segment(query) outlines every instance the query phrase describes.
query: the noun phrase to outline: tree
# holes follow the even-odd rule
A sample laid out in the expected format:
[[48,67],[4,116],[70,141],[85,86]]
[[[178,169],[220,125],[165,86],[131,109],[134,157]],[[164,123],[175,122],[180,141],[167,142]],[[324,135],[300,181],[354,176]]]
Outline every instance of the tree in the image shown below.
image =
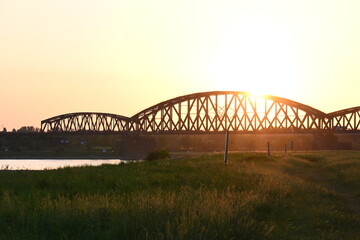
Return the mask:
[[6,127],[4,127],[3,130],[4,133],[8,132],[7,131]]
[[39,128],[35,128],[34,126],[24,126],[20,128],[16,131],[19,132],[39,132]]

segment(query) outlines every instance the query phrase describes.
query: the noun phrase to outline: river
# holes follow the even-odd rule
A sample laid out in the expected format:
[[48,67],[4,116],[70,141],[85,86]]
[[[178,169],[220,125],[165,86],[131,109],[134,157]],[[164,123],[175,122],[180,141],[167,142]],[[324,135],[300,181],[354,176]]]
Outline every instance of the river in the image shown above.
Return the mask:
[[104,164],[118,164],[122,162],[126,163],[134,160],[105,159],[0,159],[0,170],[42,170],[55,169],[67,167],[84,166],[98,166]]

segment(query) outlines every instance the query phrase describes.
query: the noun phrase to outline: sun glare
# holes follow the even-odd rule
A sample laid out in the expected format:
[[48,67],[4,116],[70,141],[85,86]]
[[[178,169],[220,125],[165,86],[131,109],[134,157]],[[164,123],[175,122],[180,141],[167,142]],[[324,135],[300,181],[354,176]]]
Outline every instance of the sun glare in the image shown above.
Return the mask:
[[295,46],[289,44],[289,34],[287,29],[276,23],[266,22],[269,20],[265,19],[251,19],[247,22],[247,26],[238,28],[234,27],[233,32],[224,35],[214,51],[211,59],[209,63],[209,75],[213,82],[215,88],[219,89],[247,91],[257,95],[262,95],[266,94],[289,97],[296,92],[294,86],[299,80],[298,60],[299,54]]

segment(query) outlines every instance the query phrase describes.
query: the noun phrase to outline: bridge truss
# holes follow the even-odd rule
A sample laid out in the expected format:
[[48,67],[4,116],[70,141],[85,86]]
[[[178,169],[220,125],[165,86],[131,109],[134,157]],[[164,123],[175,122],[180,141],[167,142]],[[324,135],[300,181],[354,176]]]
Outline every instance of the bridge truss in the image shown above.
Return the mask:
[[128,131],[129,122],[129,118],[119,115],[104,113],[82,112],[75,113],[65,114],[53,117],[45,120],[41,122],[41,131],[56,132],[77,132],[81,131],[102,132],[124,132]]
[[338,111],[328,114],[332,124],[332,128],[342,130],[359,130],[360,128],[360,107],[353,107],[355,108],[351,108]]
[[254,96],[244,92],[221,91],[199,93],[182,96],[165,101],[148,108],[136,114],[130,118],[119,115],[104,113],[92,113],[86,112],[66,114],[46,119],[41,122],[41,130],[49,132],[77,132],[81,131],[104,132],[129,132],[152,133],[202,133],[230,131],[237,132],[287,132],[317,130],[360,130],[360,107],[347,109],[328,114],[306,105],[288,99],[272,96]]

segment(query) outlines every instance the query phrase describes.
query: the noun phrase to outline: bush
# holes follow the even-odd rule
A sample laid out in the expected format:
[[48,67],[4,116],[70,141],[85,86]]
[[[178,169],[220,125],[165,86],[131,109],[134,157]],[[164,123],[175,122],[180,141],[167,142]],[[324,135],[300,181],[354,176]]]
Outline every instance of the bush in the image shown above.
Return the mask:
[[146,160],[156,160],[170,158],[170,153],[166,150],[154,150],[156,151],[152,151],[148,153],[145,159]]

